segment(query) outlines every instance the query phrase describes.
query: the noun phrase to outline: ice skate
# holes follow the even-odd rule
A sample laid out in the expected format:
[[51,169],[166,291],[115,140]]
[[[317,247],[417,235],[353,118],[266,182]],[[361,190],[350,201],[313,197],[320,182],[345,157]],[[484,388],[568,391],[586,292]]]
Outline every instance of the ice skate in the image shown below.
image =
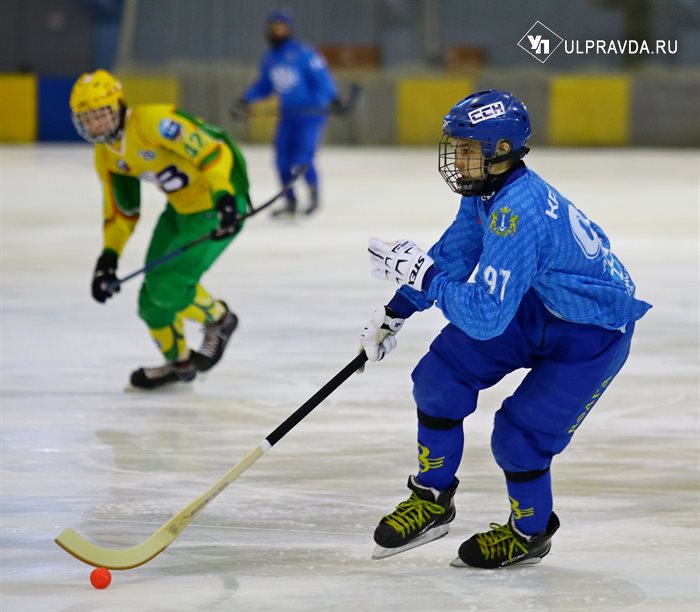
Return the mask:
[[203,330],[204,336],[200,348],[196,351],[191,351],[191,358],[197,371],[204,372],[210,369],[219,362],[232,335],[238,325],[238,317],[230,310],[225,302],[220,301],[226,310],[223,316],[220,320],[205,325]]
[[400,503],[392,513],[382,518],[374,533],[374,540],[377,545],[372,556],[373,559],[382,559],[403,552],[445,536],[449,530],[449,524],[454,518],[456,513],[453,498],[459,483],[457,479],[452,487],[446,491],[441,491],[420,485],[414,475],[409,477],[407,486],[413,492],[408,499]]
[[180,382],[190,382],[196,378],[196,370],[191,356],[189,359],[183,361],[171,363],[165,363],[164,365],[155,367],[143,367],[131,373],[130,381],[131,385],[138,389],[154,389]]
[[304,210],[304,214],[307,216],[313,215],[319,209],[320,205],[319,195],[317,189],[311,189],[310,196],[310,202],[306,209]]
[[284,207],[278,209],[273,211],[271,215],[272,218],[281,220],[284,219],[293,219],[295,216],[297,208],[297,203],[296,199],[291,198],[287,198]]
[[459,549],[457,558],[450,563],[454,567],[471,567],[489,569],[501,568],[516,565],[536,564],[549,553],[551,546],[551,538],[560,526],[559,520],[556,514],[552,512],[544,533],[532,536],[525,535],[518,531],[514,524],[512,516],[506,525],[492,523],[488,532],[476,534],[462,544]]

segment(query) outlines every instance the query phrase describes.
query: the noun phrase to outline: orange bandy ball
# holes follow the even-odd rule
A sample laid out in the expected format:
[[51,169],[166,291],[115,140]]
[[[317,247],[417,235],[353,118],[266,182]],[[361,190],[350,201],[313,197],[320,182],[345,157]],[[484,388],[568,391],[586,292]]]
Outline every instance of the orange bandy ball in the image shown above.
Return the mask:
[[92,585],[97,589],[103,589],[109,586],[111,582],[111,574],[108,569],[104,568],[97,568],[92,571],[90,576],[90,580]]

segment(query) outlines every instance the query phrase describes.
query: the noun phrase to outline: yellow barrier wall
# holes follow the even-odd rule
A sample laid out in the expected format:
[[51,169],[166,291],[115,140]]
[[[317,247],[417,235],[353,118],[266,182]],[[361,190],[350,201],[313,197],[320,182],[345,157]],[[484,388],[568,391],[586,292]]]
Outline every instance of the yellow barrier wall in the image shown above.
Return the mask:
[[399,144],[435,144],[440,140],[442,133],[442,120],[452,106],[461,99],[473,92],[473,84],[467,79],[408,79],[397,82],[397,136]]
[[629,144],[630,96],[630,79],[621,76],[609,77],[576,77],[554,78],[550,84],[549,127],[549,144],[556,145],[625,145]]
[[268,143],[272,141],[274,136],[275,130],[278,120],[277,116],[278,112],[278,100],[276,96],[273,96],[250,105],[250,117],[247,122],[247,136],[252,142],[261,143]]
[[150,104],[157,103],[170,103],[178,106],[180,99],[180,86],[179,79],[175,78],[146,77],[134,76],[119,76],[124,88],[125,98],[128,105]]
[[0,141],[9,142],[31,142],[35,140],[37,133],[37,79],[35,75],[13,74],[2,74],[0,78]]

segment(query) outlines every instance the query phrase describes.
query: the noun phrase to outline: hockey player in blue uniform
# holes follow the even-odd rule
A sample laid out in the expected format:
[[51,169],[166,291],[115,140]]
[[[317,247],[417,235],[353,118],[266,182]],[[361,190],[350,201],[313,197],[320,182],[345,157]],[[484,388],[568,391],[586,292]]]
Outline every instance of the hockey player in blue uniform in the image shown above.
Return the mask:
[[[625,268],[611,250],[607,235],[566,198],[523,163],[531,130],[527,108],[510,93],[492,90],[475,93],[457,103],[445,117],[439,152],[439,171],[452,190],[462,195],[456,218],[427,254],[411,241],[388,242],[374,237],[369,242],[372,275],[401,285],[388,304],[377,309],[360,336],[369,361],[377,361],[396,346],[396,335],[409,315],[437,304],[449,322],[435,339],[412,373],[418,418],[418,474],[409,478],[410,497],[381,520],[373,535],[377,546],[373,558],[384,558],[444,536],[455,515],[456,474],[464,449],[463,419],[475,410],[479,391],[492,386],[512,371],[525,367],[530,373],[496,413],[490,444],[496,461],[504,473],[511,511],[505,524],[492,523],[489,531],[472,536],[462,544],[452,565],[491,568],[537,562],[548,553],[559,521],[553,510],[550,468],[553,457],[565,449],[577,429],[627,360],[635,323],[652,306],[635,298],[635,286]],[[478,266],[473,282],[467,281]]]
[[[284,10],[276,10],[268,16],[266,33],[270,48],[262,58],[258,79],[245,92],[240,101],[243,106],[276,93],[280,100],[280,117],[275,136],[276,163],[281,182],[285,184],[291,179],[295,168],[308,165],[304,175],[310,191],[310,203],[304,212],[309,215],[319,208],[319,183],[317,170],[314,164],[314,156],[322,138],[329,110],[342,110],[336,85],[324,58],[312,48],[296,40],[293,36],[293,18],[291,12]],[[295,191],[289,188],[284,207],[274,212],[275,216],[292,216],[296,213],[297,201]]]

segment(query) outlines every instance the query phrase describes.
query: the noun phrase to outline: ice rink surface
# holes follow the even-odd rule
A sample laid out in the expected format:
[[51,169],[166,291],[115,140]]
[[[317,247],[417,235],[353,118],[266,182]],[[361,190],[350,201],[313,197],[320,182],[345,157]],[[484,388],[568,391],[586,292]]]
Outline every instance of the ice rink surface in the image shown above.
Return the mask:
[[[458,513],[448,537],[389,559],[372,561],[372,533],[379,519],[407,496],[406,479],[415,469],[415,412],[409,373],[445,321],[437,309],[412,317],[398,338],[400,347],[386,360],[353,377],[199,515],[171,547],[143,567],[114,573],[111,587],[95,591],[87,581],[91,570],[52,542],[62,528],[73,527],[102,546],[129,547],[140,542],[222,476],[356,354],[360,330],[375,307],[387,301],[394,288],[370,277],[365,243],[372,234],[389,239],[411,238],[427,249],[454,217],[459,202],[437,174],[436,150],[324,148],[320,158],[325,206],[317,217],[293,223],[276,223],[265,214],[253,220],[204,280],[207,287],[230,304],[242,321],[221,364],[191,388],[150,394],[123,391],[131,369],[161,361],[135,311],[139,281],[130,282],[105,306],[91,301],[90,278],[101,244],[101,203],[88,146],[0,147],[1,261],[1,611],[6,612],[53,611],[479,611],[697,611],[700,604],[699,357],[698,349],[700,156],[699,151],[535,150],[526,161],[605,229],[638,286],[638,295],[655,306],[637,326],[630,361],[553,466],[555,506],[562,523],[549,556],[539,565],[492,572],[448,567],[461,542],[493,521],[505,522],[509,510],[503,477],[490,454],[489,437],[494,412],[523,376],[517,373],[481,395],[479,411],[466,421],[466,443],[456,500]],[[163,196],[146,186],[142,220],[119,265],[122,276],[140,266],[153,224],[163,205]],[[261,202],[277,191],[270,149],[247,147],[254,201]],[[190,329],[192,345],[199,344],[198,332]]]

